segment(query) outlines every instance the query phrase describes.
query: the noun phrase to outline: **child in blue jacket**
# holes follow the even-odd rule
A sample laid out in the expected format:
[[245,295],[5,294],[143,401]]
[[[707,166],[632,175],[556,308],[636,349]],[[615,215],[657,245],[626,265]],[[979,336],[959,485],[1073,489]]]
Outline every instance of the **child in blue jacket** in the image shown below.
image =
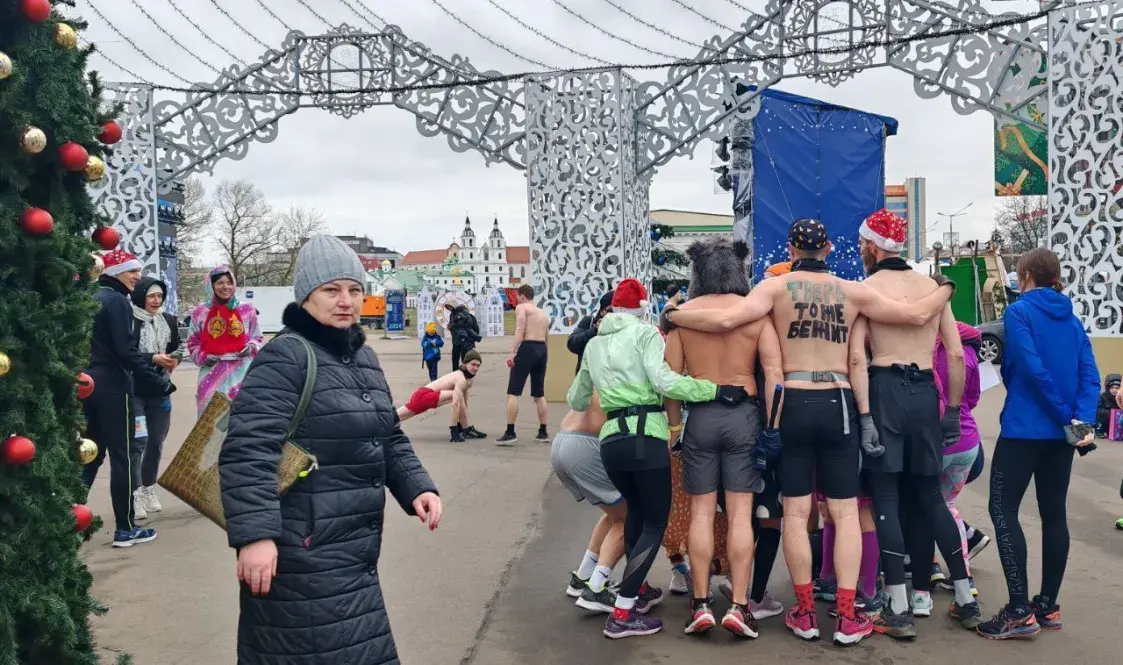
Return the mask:
[[429,375],[430,381],[435,381],[438,377],[438,365],[441,358],[441,349],[444,344],[443,338],[438,334],[435,322],[429,322],[426,326],[426,333],[421,339],[421,345],[423,356],[423,365],[427,366]]

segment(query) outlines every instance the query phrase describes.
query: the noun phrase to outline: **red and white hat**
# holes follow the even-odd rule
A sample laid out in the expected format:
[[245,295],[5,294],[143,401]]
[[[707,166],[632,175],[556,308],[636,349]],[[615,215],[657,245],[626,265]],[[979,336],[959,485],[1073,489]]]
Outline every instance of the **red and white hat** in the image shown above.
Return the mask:
[[900,252],[905,249],[907,221],[886,209],[881,209],[867,217],[860,227],[859,235],[887,252]]
[[143,265],[133,254],[121,249],[115,249],[105,254],[103,260],[105,267],[104,274],[115,277],[125,272],[142,269]]
[[619,283],[614,290],[611,304],[614,310],[636,310],[644,308],[648,305],[647,291],[643,284],[634,278],[626,278]]

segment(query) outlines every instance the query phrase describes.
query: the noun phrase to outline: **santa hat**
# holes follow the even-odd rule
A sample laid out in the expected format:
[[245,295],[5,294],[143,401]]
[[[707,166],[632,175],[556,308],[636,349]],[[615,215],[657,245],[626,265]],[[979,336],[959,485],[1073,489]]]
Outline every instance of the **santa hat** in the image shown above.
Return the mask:
[[105,266],[104,274],[115,277],[125,272],[143,269],[142,263],[132,254],[122,249],[116,249],[109,252],[102,258]]
[[633,311],[642,310],[648,306],[647,291],[643,284],[633,278],[626,278],[619,283],[613,292],[611,303],[614,311]]
[[860,227],[859,232],[861,237],[871,242],[884,251],[897,253],[903,251],[905,247],[907,222],[899,216],[885,209],[881,209],[866,218]]

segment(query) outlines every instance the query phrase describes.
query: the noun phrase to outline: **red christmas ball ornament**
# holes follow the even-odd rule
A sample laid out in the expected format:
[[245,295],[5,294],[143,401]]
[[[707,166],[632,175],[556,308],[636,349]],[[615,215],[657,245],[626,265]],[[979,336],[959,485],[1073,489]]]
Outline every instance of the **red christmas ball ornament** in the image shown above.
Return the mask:
[[86,373],[82,372],[77,375],[77,394],[79,399],[83,400],[89,397],[94,392],[95,384],[92,378]]
[[96,229],[92,237],[95,243],[99,245],[102,249],[107,251],[115,249],[119,243],[120,239],[119,233],[111,227],[105,227],[103,226]]
[[66,170],[71,171],[83,171],[87,165],[89,155],[85,148],[74,142],[67,142],[61,146],[58,150],[59,161]]
[[40,208],[29,208],[20,216],[20,225],[24,232],[30,235],[40,236],[49,234],[53,228],[53,219],[49,212]]
[[25,437],[17,435],[12,435],[2,445],[2,455],[4,463],[15,466],[28,465],[35,456],[36,448],[33,442],[29,439]]
[[51,5],[49,0],[20,0],[21,11],[28,20],[37,23],[41,23],[45,21],[49,18],[51,10]]
[[76,520],[76,531],[80,533],[85,531],[89,528],[93,521],[93,512],[85,505],[79,504],[75,504],[72,508],[72,512]]
[[111,120],[101,124],[101,131],[98,137],[101,142],[108,145],[115,144],[121,140],[123,133],[121,125],[115,121]]

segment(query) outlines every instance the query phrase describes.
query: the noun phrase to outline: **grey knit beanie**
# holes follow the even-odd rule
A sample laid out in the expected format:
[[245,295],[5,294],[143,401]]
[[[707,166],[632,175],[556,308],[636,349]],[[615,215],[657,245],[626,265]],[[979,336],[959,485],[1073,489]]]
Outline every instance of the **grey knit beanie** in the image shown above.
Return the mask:
[[354,281],[365,288],[366,273],[360,260],[354,251],[336,237],[327,235],[318,235],[310,238],[300,249],[294,266],[293,279],[294,298],[298,304],[303,304],[315,289],[325,284],[336,280],[345,279]]

